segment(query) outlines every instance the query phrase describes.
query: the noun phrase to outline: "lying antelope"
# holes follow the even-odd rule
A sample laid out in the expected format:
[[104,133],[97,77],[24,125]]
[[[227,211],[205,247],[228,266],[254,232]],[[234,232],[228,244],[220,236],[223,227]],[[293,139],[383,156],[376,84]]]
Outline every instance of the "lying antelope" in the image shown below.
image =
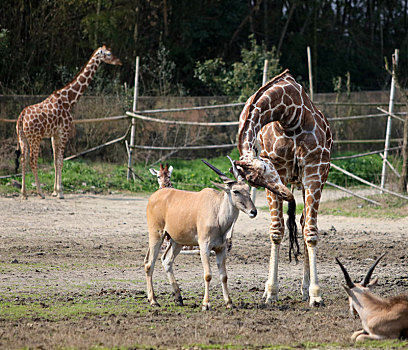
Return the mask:
[[147,207],[147,220],[149,235],[149,247],[144,262],[147,284],[148,300],[152,306],[159,306],[153,288],[152,276],[156,260],[165,235],[170,235],[170,246],[162,256],[162,262],[174,291],[175,300],[178,305],[184,305],[180,290],[173,273],[173,263],[183,245],[198,245],[200,249],[200,254],[204,270],[205,291],[202,306],[203,310],[210,310],[209,293],[209,284],[212,278],[209,261],[211,249],[215,251],[224,298],[227,308],[233,307],[227,286],[227,275],[225,263],[226,259],[226,235],[237,219],[240,209],[252,219],[257,215],[257,211],[250,197],[250,188],[239,174],[230,158],[233,168],[233,173],[237,180],[232,180],[219,170],[204,160],[203,162],[219,175],[224,185],[213,183],[221,192],[207,187],[199,192],[182,191],[170,188],[159,189],[149,199]]
[[393,297],[383,298],[372,293],[371,291],[378,281],[377,277],[370,282],[372,274],[377,264],[385,254],[382,254],[374,263],[368,271],[364,279],[361,283],[353,283],[348,273],[345,268],[336,257],[336,260],[343,272],[347,285],[343,286],[349,296],[350,313],[355,316],[359,316],[362,322],[363,329],[355,332],[351,337],[351,341],[378,340],[404,337],[408,339],[408,295],[402,295]]

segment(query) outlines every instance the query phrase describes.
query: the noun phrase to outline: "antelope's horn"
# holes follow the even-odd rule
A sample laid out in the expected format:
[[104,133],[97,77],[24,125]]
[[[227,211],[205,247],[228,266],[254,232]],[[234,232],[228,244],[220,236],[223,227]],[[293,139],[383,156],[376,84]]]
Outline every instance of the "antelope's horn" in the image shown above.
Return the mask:
[[202,160],[202,162],[212,169],[215,173],[217,173],[224,182],[229,181],[234,181],[229,178],[222,172],[217,168],[215,167],[211,164],[204,160]]
[[370,268],[367,273],[362,283],[362,286],[365,287],[367,286],[370,281],[370,280],[375,268],[379,262],[384,256],[385,256],[386,252],[379,257],[377,259],[374,263]]
[[352,282],[350,277],[347,271],[340,261],[339,261],[337,257],[335,259],[338,264],[343,272],[347,285],[349,288],[353,288],[354,287],[354,283]]
[[234,177],[238,180],[236,181],[244,181],[243,177],[240,175],[237,169],[234,161],[227,155],[227,157],[231,163]]
[[160,171],[163,171],[163,165],[164,164],[160,163]]

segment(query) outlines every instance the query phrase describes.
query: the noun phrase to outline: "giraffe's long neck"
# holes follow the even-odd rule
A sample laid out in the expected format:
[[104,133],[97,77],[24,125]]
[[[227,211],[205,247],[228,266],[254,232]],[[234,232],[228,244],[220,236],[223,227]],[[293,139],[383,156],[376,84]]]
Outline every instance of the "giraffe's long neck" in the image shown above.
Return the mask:
[[91,82],[94,76],[97,69],[101,62],[101,58],[97,57],[96,52],[90,57],[90,59],[72,81],[68,84],[62,89],[59,91],[65,91],[71,106],[77,102]]
[[250,155],[255,150],[257,142],[257,137],[262,127],[267,124],[274,121],[280,122],[282,129],[286,131],[293,131],[301,125],[305,112],[305,104],[309,107],[311,102],[304,90],[286,71],[279,76],[279,81],[273,80],[263,87],[248,100],[241,114],[238,136],[238,146],[241,156],[244,154]]

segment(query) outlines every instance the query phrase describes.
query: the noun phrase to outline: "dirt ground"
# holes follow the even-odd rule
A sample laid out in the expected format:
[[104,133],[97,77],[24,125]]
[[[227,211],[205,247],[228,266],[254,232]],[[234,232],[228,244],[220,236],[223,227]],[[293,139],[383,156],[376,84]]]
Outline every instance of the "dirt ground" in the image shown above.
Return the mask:
[[[325,307],[311,308],[301,300],[300,290],[303,265],[302,256],[298,264],[288,262],[288,241],[286,236],[282,246],[279,271],[280,281],[280,302],[266,307],[261,300],[268,271],[270,244],[268,232],[269,212],[259,210],[258,216],[251,220],[241,212],[235,228],[232,249],[227,259],[228,282],[235,307],[231,310],[225,310],[214,256],[212,260],[213,277],[210,294],[213,310],[203,313],[200,306],[203,294],[202,266],[198,255],[180,255],[176,261],[175,272],[185,300],[185,307],[175,307],[172,299],[171,290],[160,262],[155,266],[154,283],[161,307],[152,309],[147,302],[143,261],[148,243],[145,212],[148,196],[114,195],[67,195],[63,201],[48,196],[43,200],[33,196],[24,201],[17,197],[0,197],[0,349],[18,349],[24,347],[36,349],[114,347],[175,349],[212,347],[219,344],[225,347],[260,348],[279,345],[295,348],[314,347],[309,343],[316,343],[315,348],[352,348],[349,338],[353,331],[360,329],[360,321],[349,316],[346,294],[342,288],[343,277],[333,258],[339,257],[355,279],[360,280],[375,257],[386,251],[386,256],[376,269],[380,284],[377,290],[382,296],[408,292],[408,244],[407,235],[408,219],[388,220],[319,216],[320,233],[318,269]],[[59,305],[61,317],[57,312],[40,314],[29,312],[35,306],[41,305],[45,311],[52,309],[53,305]],[[259,191],[256,204],[260,207],[266,205],[265,195]],[[9,311],[17,306],[22,313],[12,317]],[[323,198],[337,196],[336,192],[326,191]],[[83,312],[84,305],[89,305],[89,312]],[[74,313],[81,306],[82,312]]]

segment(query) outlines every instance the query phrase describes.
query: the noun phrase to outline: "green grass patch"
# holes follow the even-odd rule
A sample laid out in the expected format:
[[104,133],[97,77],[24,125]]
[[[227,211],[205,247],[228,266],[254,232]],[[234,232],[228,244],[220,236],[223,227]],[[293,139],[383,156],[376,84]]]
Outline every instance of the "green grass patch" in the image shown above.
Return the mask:
[[319,215],[332,215],[352,217],[373,218],[379,218],[398,219],[406,217],[408,214],[408,201],[389,195],[373,195],[367,197],[378,202],[382,205],[381,206],[377,206],[356,197],[345,197],[334,201],[322,202],[319,207]]
[[[62,182],[65,193],[101,193],[106,194],[110,192],[132,192],[136,193],[145,192],[151,193],[158,189],[157,179],[149,173],[149,169],[142,164],[135,164],[133,168],[136,175],[136,181],[127,181],[127,165],[117,165],[106,163],[91,163],[80,160],[73,161],[65,161],[62,172]],[[205,187],[212,187],[211,181],[220,182],[219,177],[199,159],[193,160],[172,159],[167,162],[172,165],[175,169],[172,175],[172,181],[178,189],[191,190],[200,190]],[[47,193],[52,193],[54,182],[54,170],[52,161],[45,163],[41,160],[39,163],[39,176],[43,191]],[[18,193],[18,189],[10,185],[12,179],[21,181],[21,177],[16,177],[5,179],[0,179],[0,192],[5,194]],[[209,160],[212,164],[231,177],[233,176],[229,174],[230,163],[227,158],[223,156]],[[27,190],[33,192],[36,190],[34,177],[31,171],[28,171],[26,175]],[[234,159],[238,159],[238,151],[234,150],[229,155]],[[154,167],[158,170],[158,165]]]

